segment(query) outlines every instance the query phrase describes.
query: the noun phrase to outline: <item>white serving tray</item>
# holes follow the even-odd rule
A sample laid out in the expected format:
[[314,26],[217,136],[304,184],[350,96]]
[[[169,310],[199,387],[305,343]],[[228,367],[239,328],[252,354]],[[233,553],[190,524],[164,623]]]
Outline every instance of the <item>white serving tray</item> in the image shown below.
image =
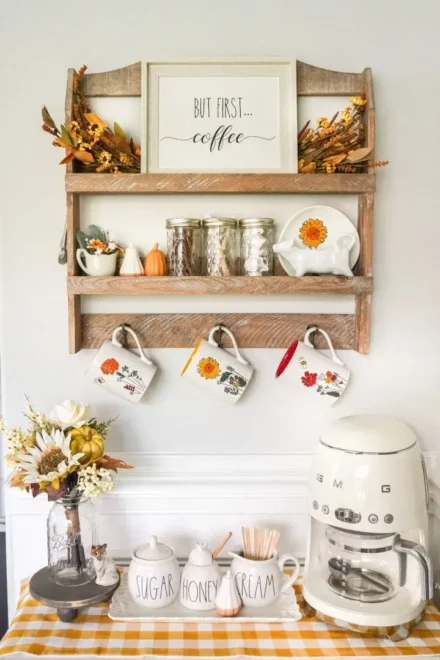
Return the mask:
[[243,607],[237,617],[220,617],[215,610],[203,611],[193,611],[181,605],[178,597],[172,604],[166,607],[153,609],[147,609],[140,606],[132,599],[127,587],[127,574],[123,574],[118,588],[112,597],[108,616],[114,621],[141,622],[167,621],[176,622],[218,622],[223,621],[246,622],[293,622],[299,620],[302,616],[297,602],[295,593],[292,588],[288,593],[283,593],[275,603],[265,607]]

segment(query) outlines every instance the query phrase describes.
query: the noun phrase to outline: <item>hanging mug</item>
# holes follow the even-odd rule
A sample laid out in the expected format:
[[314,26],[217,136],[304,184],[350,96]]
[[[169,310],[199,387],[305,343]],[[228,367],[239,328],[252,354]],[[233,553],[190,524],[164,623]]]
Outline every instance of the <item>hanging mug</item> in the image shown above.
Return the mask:
[[93,382],[105,388],[109,391],[128,400],[133,403],[138,403],[149,386],[157,370],[153,362],[146,357],[141,347],[137,336],[131,328],[125,326],[125,330],[131,334],[135,341],[140,354],[139,357],[128,349],[124,348],[117,338],[118,333],[122,331],[124,326],[119,326],[113,333],[111,341],[105,341],[94,357],[93,361],[86,374]]
[[[90,254],[83,248],[78,248],[76,252],[76,258],[80,267],[87,275],[99,277],[108,276],[113,276],[116,272],[118,252],[116,251],[110,254]],[[84,265],[83,258],[86,260]]]
[[[201,339],[194,348],[183,370],[181,375],[205,390],[231,403],[235,403],[241,398],[249,383],[254,369],[241,355],[232,332],[223,326],[217,325],[211,329],[208,340]],[[220,329],[228,334],[235,350],[235,357],[225,350],[220,348],[214,337],[215,332]]]
[[[324,404],[331,406],[342,396],[349,381],[350,373],[336,354],[329,336],[323,329],[314,326],[307,330],[303,342],[295,340],[285,353],[276,371],[276,378],[284,376],[297,394],[308,394],[321,400]],[[309,338],[312,332],[320,332],[326,339],[332,357],[327,356],[314,348]]]

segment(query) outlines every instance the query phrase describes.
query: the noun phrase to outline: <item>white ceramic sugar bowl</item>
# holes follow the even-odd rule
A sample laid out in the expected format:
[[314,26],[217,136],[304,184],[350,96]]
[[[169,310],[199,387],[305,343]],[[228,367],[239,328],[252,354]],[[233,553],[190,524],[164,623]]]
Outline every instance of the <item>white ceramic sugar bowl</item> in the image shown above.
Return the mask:
[[152,536],[149,542],[138,546],[133,552],[128,574],[128,586],[130,594],[137,604],[148,609],[165,607],[173,602],[178,594],[180,581],[180,569],[173,549],[164,544],[158,542],[156,537]]
[[202,543],[197,543],[195,549],[190,552],[189,559],[182,572],[182,576],[180,588],[180,600],[181,604],[189,609],[199,611],[215,609],[215,601],[221,582],[222,574],[209,549],[207,542]]

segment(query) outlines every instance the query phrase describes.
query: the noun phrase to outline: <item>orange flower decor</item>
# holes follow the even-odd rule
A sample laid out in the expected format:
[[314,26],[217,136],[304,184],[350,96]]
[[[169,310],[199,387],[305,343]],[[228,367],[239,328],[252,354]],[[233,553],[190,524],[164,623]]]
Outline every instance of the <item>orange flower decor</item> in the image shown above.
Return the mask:
[[119,368],[119,364],[116,359],[112,358],[109,358],[102,363],[100,368],[103,373],[107,375],[113,375]]
[[303,243],[305,245],[310,248],[316,248],[326,240],[327,236],[327,228],[321,220],[311,218],[304,222],[299,232],[299,236]]
[[337,374],[327,371],[326,374],[325,378],[325,382],[328,384],[337,380]]
[[206,379],[216,379],[220,372],[220,367],[218,362],[213,358],[209,357],[207,358],[202,358],[198,363],[197,370],[200,376]]

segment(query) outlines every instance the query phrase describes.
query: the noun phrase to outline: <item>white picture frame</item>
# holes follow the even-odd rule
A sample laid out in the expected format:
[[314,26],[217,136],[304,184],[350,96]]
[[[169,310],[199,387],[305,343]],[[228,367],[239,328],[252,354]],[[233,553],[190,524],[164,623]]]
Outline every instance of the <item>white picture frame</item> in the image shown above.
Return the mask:
[[272,173],[297,172],[297,133],[296,62],[281,58],[205,60],[172,62],[142,62],[141,103],[141,172],[172,173],[184,172],[207,173],[229,172],[233,173],[258,172]]

